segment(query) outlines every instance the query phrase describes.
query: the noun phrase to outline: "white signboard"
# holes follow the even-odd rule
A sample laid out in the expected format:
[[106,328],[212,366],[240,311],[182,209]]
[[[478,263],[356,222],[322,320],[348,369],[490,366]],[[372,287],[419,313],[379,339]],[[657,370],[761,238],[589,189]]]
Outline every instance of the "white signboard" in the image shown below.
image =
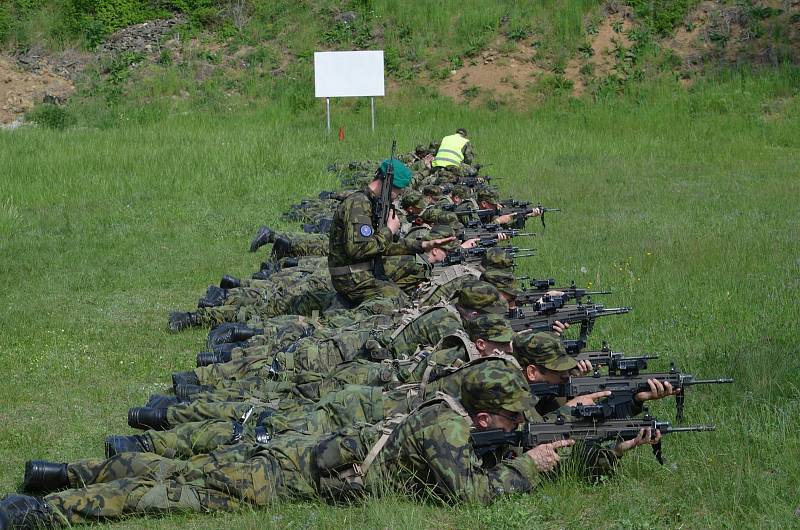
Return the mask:
[[383,51],[348,51],[344,52],[315,52],[314,57],[315,87],[315,97],[319,98],[373,96],[384,96],[384,58]]

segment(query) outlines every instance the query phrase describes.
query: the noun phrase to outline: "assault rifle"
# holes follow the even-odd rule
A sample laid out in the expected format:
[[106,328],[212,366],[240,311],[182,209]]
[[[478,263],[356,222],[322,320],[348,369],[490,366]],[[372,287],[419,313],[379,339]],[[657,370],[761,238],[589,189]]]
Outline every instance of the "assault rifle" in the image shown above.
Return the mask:
[[[595,446],[606,441],[632,439],[639,435],[640,429],[649,428],[654,433],[657,429],[663,435],[681,432],[703,432],[716,430],[715,425],[699,425],[683,427],[674,427],[668,422],[659,421],[649,415],[634,419],[596,419],[592,407],[572,412],[579,417],[578,421],[567,421],[559,416],[552,422],[525,423],[520,430],[509,432],[499,429],[472,432],[470,436],[476,453],[481,457],[502,447],[521,447],[524,451],[542,444],[568,439],[573,439],[587,446]],[[665,462],[660,443],[653,446],[654,455],[661,465]]]
[[592,321],[597,318],[612,315],[624,314],[630,312],[630,308],[626,307],[606,308],[602,305],[593,303],[587,304],[573,304],[565,305],[561,297],[544,296],[542,301],[533,305],[524,307],[518,307],[510,311],[508,315],[512,329],[516,332],[531,329],[537,331],[545,331],[550,330],[555,320],[572,324]]
[[497,236],[500,234],[506,234],[509,238],[518,237],[531,237],[537,235],[534,233],[524,232],[518,229],[504,229],[495,224],[489,224],[479,228],[464,228],[458,232],[457,237],[462,241],[478,238],[482,240],[486,239],[487,240],[491,239],[497,242]]
[[[373,218],[377,221],[377,230],[380,231],[386,227],[388,222],[389,216],[394,208],[392,198],[392,191],[394,175],[394,163],[396,148],[396,140],[392,140],[391,151],[388,166],[381,184],[381,194],[374,206]],[[375,276],[379,279],[385,279],[382,256],[377,256],[373,261],[373,269]]]
[[597,370],[594,375],[589,376],[571,377],[565,382],[556,384],[542,383],[530,383],[531,393],[538,397],[564,397],[570,399],[581,395],[608,390],[612,392],[603,405],[611,408],[614,412],[615,417],[623,417],[631,415],[636,393],[649,391],[648,379],[656,379],[663,382],[669,382],[675,390],[680,388],[681,392],[676,395],[676,420],[680,422],[683,417],[686,388],[690,386],[708,384],[722,384],[733,383],[733,378],[724,378],[701,380],[690,374],[681,373],[672,364],[668,372],[640,373],[633,375],[613,375],[601,376]]
[[472,188],[474,188],[483,184],[487,184],[493,180],[502,180],[502,177],[494,177],[487,175],[481,176],[465,176],[459,178],[457,184],[463,185]]
[[539,279],[531,278],[528,276],[520,276],[516,278],[519,281],[529,281],[527,289],[542,291],[546,291],[545,292],[555,285],[555,281],[553,278],[545,279]]
[[568,352],[573,353],[585,347],[587,339],[593,328],[597,318],[612,315],[624,314],[630,312],[629,307],[606,308],[602,305],[596,304],[575,304],[558,306],[558,302],[552,298],[548,301],[544,301],[536,307],[524,306],[509,311],[508,317],[511,328],[516,332],[525,330],[542,331],[552,331],[553,326],[556,321],[572,324],[580,324],[579,339],[569,347],[565,344]]
[[629,377],[639,374],[641,370],[647,369],[647,361],[653,359],[657,359],[658,355],[647,355],[635,357],[625,357],[623,353],[619,352],[613,352],[604,341],[602,350],[581,352],[573,355],[576,361],[589,361],[595,367],[599,367],[604,366],[608,368],[608,375],[621,375]]
[[[560,297],[565,301],[574,300],[578,303],[581,303],[583,298],[598,295],[612,294],[612,291],[590,291],[581,288],[577,288],[573,280],[569,287],[555,287],[549,284],[544,289],[538,289],[534,286],[533,288],[529,287],[524,290],[521,295],[517,297],[516,302],[519,305],[527,305],[535,302],[549,291],[559,291],[563,293]],[[539,285],[543,285],[541,282]],[[554,295],[552,298],[556,298]]]
[[[449,252],[443,261],[435,264],[435,266],[446,266],[460,264],[479,264],[488,249],[484,247],[474,247],[468,249],[460,248]],[[511,255],[515,258],[519,258],[530,257],[534,255],[534,249],[521,249],[517,247],[502,247]]]

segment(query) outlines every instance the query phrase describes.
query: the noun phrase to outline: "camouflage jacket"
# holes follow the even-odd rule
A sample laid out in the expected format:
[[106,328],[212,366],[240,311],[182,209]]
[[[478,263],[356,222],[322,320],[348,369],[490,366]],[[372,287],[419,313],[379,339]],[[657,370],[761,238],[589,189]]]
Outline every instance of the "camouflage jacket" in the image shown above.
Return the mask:
[[464,502],[487,504],[496,497],[517,492],[529,492],[540,482],[540,476],[532,459],[523,457],[503,461],[490,468],[484,468],[482,460],[475,454],[470,441],[471,422],[441,402],[433,402],[410,415],[397,427],[378,456],[375,464],[367,476],[370,482],[388,483],[399,491],[405,491],[420,495],[426,495],[452,502]]
[[422,252],[421,242],[404,238],[398,242],[393,242],[393,235],[387,227],[378,230],[373,208],[375,200],[369,190],[365,189],[361,192],[350,195],[340,204],[334,216],[330,234],[328,265],[332,268],[366,262],[380,255],[412,254]]

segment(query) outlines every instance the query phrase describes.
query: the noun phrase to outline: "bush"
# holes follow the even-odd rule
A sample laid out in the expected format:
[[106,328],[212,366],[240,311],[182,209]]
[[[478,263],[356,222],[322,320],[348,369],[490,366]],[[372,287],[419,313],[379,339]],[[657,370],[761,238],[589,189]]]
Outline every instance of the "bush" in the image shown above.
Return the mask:
[[643,21],[656,33],[661,36],[668,36],[678,24],[684,20],[688,12],[689,8],[696,4],[696,0],[628,0],[628,4],[634,9],[638,17]]
[[51,104],[42,104],[26,114],[26,120],[56,130],[64,130],[75,124],[76,120],[72,114],[62,107]]
[[13,20],[12,15],[9,6],[3,3],[0,7],[0,43],[3,43],[8,37],[10,35],[13,24]]

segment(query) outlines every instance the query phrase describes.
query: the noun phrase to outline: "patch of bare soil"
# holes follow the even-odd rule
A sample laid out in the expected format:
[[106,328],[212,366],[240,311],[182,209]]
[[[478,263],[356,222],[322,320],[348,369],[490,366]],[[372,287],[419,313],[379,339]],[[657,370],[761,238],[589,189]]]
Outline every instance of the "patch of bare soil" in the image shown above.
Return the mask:
[[[698,5],[688,16],[672,38],[666,40],[663,44],[683,59],[684,67],[688,69],[701,68],[706,62],[720,62],[730,64],[752,63],[757,64],[776,64],[788,56],[796,63],[800,64],[800,0],[755,0],[752,9],[744,5],[729,5],[720,0],[707,0]],[[756,10],[767,8],[776,9],[775,13],[761,20],[756,15]],[[771,28],[780,28],[786,39],[782,42],[774,42]]]
[[42,101],[59,104],[63,103],[75,90],[73,83],[67,78],[54,74],[46,63],[40,63],[35,71],[24,71],[10,59],[0,57],[0,126],[6,127],[19,122],[23,114]]
[[621,8],[608,13],[597,28],[596,33],[590,37],[591,54],[588,58],[584,56],[574,57],[566,66],[564,76],[573,83],[573,96],[580,96],[585,90],[589,76],[598,77],[603,77],[611,73],[616,69],[624,55],[624,49],[631,47],[631,41],[626,35],[633,27],[633,15],[629,8]]
[[451,71],[451,76],[438,86],[440,93],[460,102],[471,99],[479,95],[494,97],[512,102],[518,102],[524,99],[525,89],[533,83],[543,70],[532,63],[529,57],[517,49],[510,52],[498,52],[500,42],[498,42],[482,52],[468,64],[457,70]]

